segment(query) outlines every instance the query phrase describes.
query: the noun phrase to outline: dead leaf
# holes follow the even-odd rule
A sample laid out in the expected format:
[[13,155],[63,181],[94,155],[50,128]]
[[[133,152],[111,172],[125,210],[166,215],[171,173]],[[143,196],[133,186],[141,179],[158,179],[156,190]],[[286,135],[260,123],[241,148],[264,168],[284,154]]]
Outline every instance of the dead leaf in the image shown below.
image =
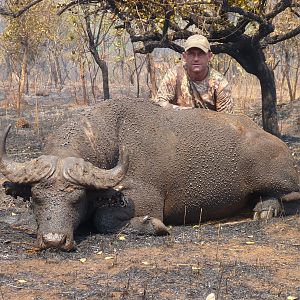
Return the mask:
[[122,241],[126,240],[125,236],[123,235],[121,235],[121,237],[120,235],[118,239]]
[[23,279],[18,280],[19,283],[26,283],[27,281]]
[[216,298],[214,293],[210,293],[206,298],[206,300],[215,300]]
[[149,265],[150,263],[146,261],[142,261],[141,263],[145,265]]
[[248,245],[252,245],[256,243],[253,241],[246,241],[247,246]]
[[37,253],[41,251],[41,249],[36,247],[32,247],[34,248],[27,249],[25,252],[29,254],[33,254]]
[[104,258],[106,260],[114,259],[114,257],[113,256],[109,256]]
[[80,261],[82,263],[84,263],[88,260],[85,258],[81,258]]
[[299,298],[294,296],[293,296],[289,296],[288,295],[287,300],[296,300]]

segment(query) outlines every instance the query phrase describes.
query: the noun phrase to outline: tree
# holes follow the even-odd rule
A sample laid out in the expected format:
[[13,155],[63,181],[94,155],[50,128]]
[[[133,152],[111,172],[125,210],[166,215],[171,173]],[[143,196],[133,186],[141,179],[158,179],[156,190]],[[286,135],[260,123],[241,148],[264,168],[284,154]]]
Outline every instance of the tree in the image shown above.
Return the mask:
[[[82,5],[82,9],[84,13],[86,35],[88,39],[88,46],[91,53],[95,61],[100,68],[102,72],[103,84],[103,89],[104,99],[110,99],[109,84],[108,68],[105,60],[100,57],[98,52],[98,48],[105,37],[109,30],[113,26],[115,19],[111,17],[111,22],[109,26],[105,28],[106,27],[102,24],[105,23],[106,14],[103,12],[98,23],[97,21],[97,26],[94,27],[94,30],[92,30],[92,25],[91,16],[93,16],[95,21],[97,20],[96,15],[97,17],[97,10],[90,11],[88,7]],[[101,33],[102,30],[102,35]]]
[[35,60],[42,48],[44,44],[51,36],[51,31],[55,23],[55,15],[53,11],[53,7],[51,1],[44,1],[44,6],[30,6],[30,1],[24,1],[21,3],[18,1],[6,1],[11,10],[18,11],[22,10],[24,4],[31,9],[25,11],[21,14],[11,12],[11,14],[16,15],[16,19],[9,16],[6,20],[6,26],[1,37],[2,46],[9,55],[10,56],[14,71],[18,76],[19,80],[17,105],[18,114],[20,114],[22,99],[27,81],[29,63]]
[[[275,135],[279,135],[276,106],[276,88],[273,70],[266,61],[264,50],[268,45],[278,43],[296,36],[300,33],[299,12],[300,4],[295,0],[209,0],[205,1],[185,0],[167,0],[161,1],[145,0],[135,1],[119,0],[91,1],[80,0],[72,2],[68,2],[61,10],[70,9],[74,3],[98,3],[103,10],[108,10],[116,14],[121,22],[118,26],[126,29],[132,40],[137,46],[135,51],[139,53],[150,53],[156,48],[170,48],[179,53],[184,52],[179,40],[185,39],[195,32],[206,34],[212,44],[212,53],[225,53],[234,58],[247,72],[256,76],[259,80],[261,86],[263,126],[265,130]],[[296,23],[292,28],[288,28],[285,32],[276,33],[277,18],[284,16],[288,11]]]
[[[99,11],[99,6],[85,5],[81,5],[76,5],[69,15],[72,21],[73,32],[80,41],[80,47],[84,48],[83,52],[87,53],[89,52],[100,69],[102,73],[102,77],[103,95],[104,99],[110,99],[108,67],[106,61],[107,55],[105,47],[108,37],[109,32],[115,22],[115,16],[104,11]],[[62,15],[60,11],[59,15]]]

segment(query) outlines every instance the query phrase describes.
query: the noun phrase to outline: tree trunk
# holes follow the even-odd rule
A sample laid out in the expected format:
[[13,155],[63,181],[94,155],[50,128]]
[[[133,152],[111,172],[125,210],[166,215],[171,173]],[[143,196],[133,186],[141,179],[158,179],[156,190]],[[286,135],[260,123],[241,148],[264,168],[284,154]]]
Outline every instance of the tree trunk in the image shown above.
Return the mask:
[[147,55],[147,59],[148,63],[147,67],[150,79],[150,86],[151,94],[151,98],[155,98],[157,94],[157,89],[156,76],[154,62],[152,54],[148,53]]
[[[133,48],[134,57],[134,61],[135,71],[137,83],[137,92],[136,97],[139,98],[140,96],[140,87],[139,74],[138,70],[137,61],[136,53],[135,53]],[[132,47],[134,48],[133,45],[132,43]]]
[[265,57],[263,50],[259,47],[261,45],[253,44],[251,38],[245,38],[240,40],[240,44],[235,44],[232,48],[226,49],[226,53],[233,57],[247,72],[254,75],[259,79],[261,87],[262,105],[262,114],[263,128],[268,132],[276,136],[280,136],[278,124],[277,111],[276,85],[273,70],[267,65]]
[[29,83],[30,73],[30,69],[27,68],[27,71],[25,84],[24,93],[25,95],[29,95]]
[[84,60],[80,59],[80,77],[82,85],[83,101],[84,105],[88,105],[89,103],[88,99],[86,86],[85,71],[85,67]]
[[95,42],[95,38],[93,34],[91,29],[90,18],[89,13],[85,14],[85,19],[87,34],[89,42],[89,49],[97,64],[100,68],[102,73],[103,86],[103,90],[104,98],[105,100],[110,98],[109,83],[108,68],[106,63],[105,60],[101,59],[97,50],[97,46]]
[[294,94],[293,91],[291,77],[291,73],[290,56],[289,51],[285,46],[284,48],[285,64],[285,68],[284,72],[287,82],[288,89],[289,93],[290,101],[294,101],[295,99],[293,97]]
[[3,77],[3,81],[7,81],[7,80],[11,81],[11,79],[10,78],[13,70],[12,69],[11,63],[9,55],[5,53],[4,56],[4,57],[6,64],[6,68],[4,68],[3,73],[4,71]]
[[262,114],[263,128],[268,132],[274,135],[279,137],[280,135],[278,124],[277,111],[277,105],[276,88],[274,74],[273,70],[265,63],[260,65],[261,71],[257,76],[260,82],[261,87],[262,103]]
[[50,52],[48,56],[50,69],[51,75],[51,87],[52,85],[52,80],[54,81],[54,85],[56,89],[58,85],[58,79],[54,61],[52,61],[51,54]]
[[[295,101],[296,99],[297,86],[299,75],[300,63],[299,59],[295,58],[296,63],[294,63],[294,68],[295,72],[294,77],[291,67],[291,60],[290,53],[288,48],[284,46],[283,49],[285,57],[285,63],[284,74],[286,78],[289,93],[290,101]],[[296,44],[297,50],[298,50],[298,44]],[[295,78],[294,83],[292,79],[292,78]],[[295,52],[299,53],[299,51]]]
[[96,62],[99,66],[102,72],[103,86],[104,99],[108,99],[110,98],[109,83],[108,68],[106,62],[104,60],[96,59]]
[[28,56],[28,45],[26,44],[24,44],[24,50],[21,68],[21,73],[20,77],[18,93],[17,105],[17,110],[18,116],[20,116],[21,108],[21,104],[25,89],[25,86],[27,78],[27,74]]
[[90,42],[90,51],[93,56],[95,60],[95,61],[100,68],[102,73],[103,87],[103,89],[104,99],[108,99],[110,98],[109,83],[108,68],[106,63],[104,60],[100,59],[98,52],[95,46],[95,44]]
[[61,69],[57,53],[55,52],[53,53],[55,66],[58,79],[58,84],[59,82],[60,89],[62,89],[62,87],[64,84],[62,77]]

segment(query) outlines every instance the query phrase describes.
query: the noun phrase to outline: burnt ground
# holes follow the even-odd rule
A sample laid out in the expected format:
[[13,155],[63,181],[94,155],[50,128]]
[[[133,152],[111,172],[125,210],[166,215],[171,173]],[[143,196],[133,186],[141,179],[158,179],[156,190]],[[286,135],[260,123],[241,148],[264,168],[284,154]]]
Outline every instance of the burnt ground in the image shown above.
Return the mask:
[[[198,226],[178,226],[171,228],[171,235],[167,237],[150,237],[123,234],[103,235],[93,233],[83,227],[76,236],[77,250],[73,252],[64,252],[53,250],[38,251],[35,247],[35,223],[26,203],[7,197],[0,189],[0,299],[182,299],[205,299],[210,293],[214,293],[216,299],[295,299],[300,297],[300,221],[299,212],[295,211],[294,215],[286,215],[267,221],[253,221],[246,215],[242,215],[237,218],[202,224]],[[84,108],[75,106],[65,98],[45,99],[36,107],[36,98],[31,97],[22,116],[29,122],[30,128],[16,129],[15,125],[18,119],[13,108],[0,109],[1,129],[10,122],[14,125],[8,143],[8,152],[16,161],[36,157],[40,154],[44,139],[50,131],[73,115],[79,114]],[[284,139],[294,152],[296,160],[300,167],[300,101],[280,107],[280,125]],[[259,112],[250,112],[252,116],[259,120]],[[6,179],[0,177],[1,182]]]

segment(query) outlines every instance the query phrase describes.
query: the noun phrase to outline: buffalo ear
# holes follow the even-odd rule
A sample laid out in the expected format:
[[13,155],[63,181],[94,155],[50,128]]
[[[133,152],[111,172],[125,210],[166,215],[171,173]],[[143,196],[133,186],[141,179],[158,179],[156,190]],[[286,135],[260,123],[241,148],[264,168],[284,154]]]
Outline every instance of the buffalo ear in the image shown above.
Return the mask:
[[31,186],[29,185],[23,184],[19,184],[13,183],[9,181],[5,181],[2,185],[4,188],[6,196],[7,195],[9,195],[15,198],[15,200],[18,196],[22,198],[24,202],[25,201],[29,201],[31,196]]

